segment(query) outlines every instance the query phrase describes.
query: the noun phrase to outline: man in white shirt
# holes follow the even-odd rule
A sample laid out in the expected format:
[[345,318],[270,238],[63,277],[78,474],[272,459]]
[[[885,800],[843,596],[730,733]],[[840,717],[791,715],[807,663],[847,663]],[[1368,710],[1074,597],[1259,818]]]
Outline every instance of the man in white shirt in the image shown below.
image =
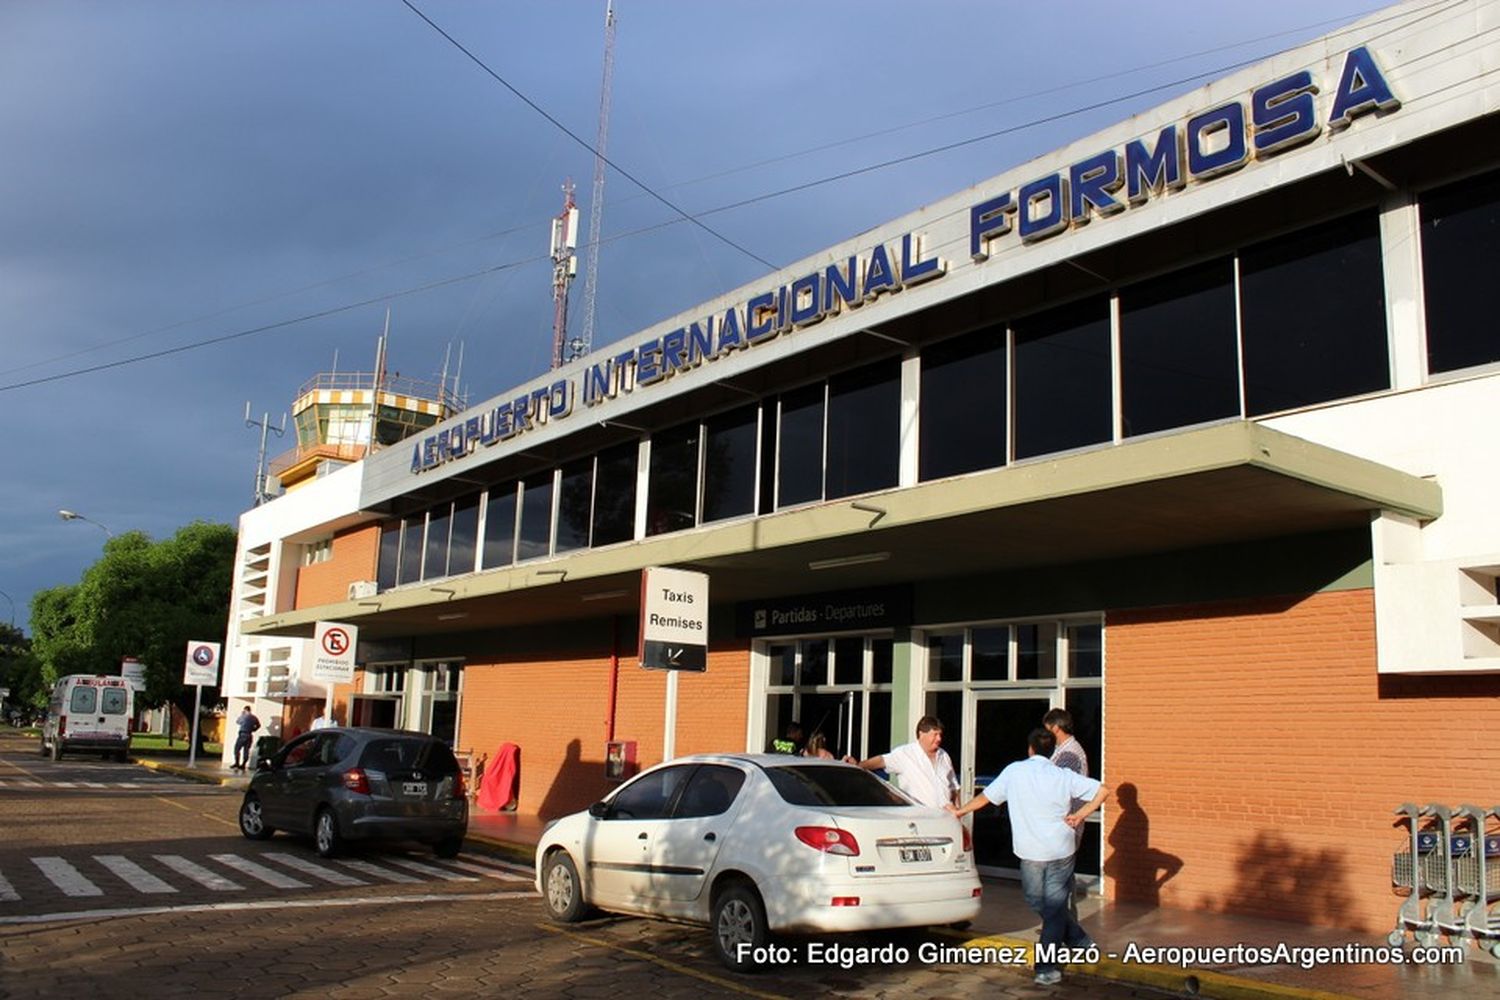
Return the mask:
[[[1028,759],[1010,764],[979,794],[952,813],[961,817],[991,804],[1009,803],[1014,853],[1019,857],[1023,895],[1042,921],[1041,944],[1087,947],[1092,941],[1069,912],[1068,903],[1072,893],[1076,845],[1074,831],[1105,802],[1109,790],[1099,782],[1055,765],[1048,759],[1055,748],[1055,740],[1047,730],[1038,727],[1028,735]],[[1062,980],[1061,968],[1053,962],[1037,963],[1035,982],[1051,986]],[[1081,808],[1072,808],[1074,799],[1086,802]]]
[[868,770],[883,770],[897,777],[900,788],[919,803],[933,808],[942,809],[956,805],[959,786],[951,759],[941,747],[943,728],[942,722],[934,716],[924,716],[917,723],[915,741],[862,761],[846,756],[844,761]]

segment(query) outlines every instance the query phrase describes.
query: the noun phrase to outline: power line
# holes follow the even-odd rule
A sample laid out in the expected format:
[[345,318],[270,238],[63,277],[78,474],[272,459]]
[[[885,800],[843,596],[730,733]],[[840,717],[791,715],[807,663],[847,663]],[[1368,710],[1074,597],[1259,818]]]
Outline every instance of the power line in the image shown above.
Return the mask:
[[409,0],[401,0],[404,4],[445,39],[490,76],[563,133],[668,209],[725,244],[772,270],[776,270],[777,266],[710,227],[669,200],[613,161],[534,102],[433,21]]

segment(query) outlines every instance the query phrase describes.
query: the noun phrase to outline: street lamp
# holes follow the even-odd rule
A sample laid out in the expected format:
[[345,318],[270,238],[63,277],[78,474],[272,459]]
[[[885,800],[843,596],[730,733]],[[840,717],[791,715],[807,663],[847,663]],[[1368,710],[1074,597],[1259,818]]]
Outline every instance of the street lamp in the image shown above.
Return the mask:
[[58,512],[59,517],[65,521],[83,521],[93,524],[103,530],[108,538],[112,538],[113,536],[109,528],[103,524],[93,519],[86,516],[67,509],[60,509]]

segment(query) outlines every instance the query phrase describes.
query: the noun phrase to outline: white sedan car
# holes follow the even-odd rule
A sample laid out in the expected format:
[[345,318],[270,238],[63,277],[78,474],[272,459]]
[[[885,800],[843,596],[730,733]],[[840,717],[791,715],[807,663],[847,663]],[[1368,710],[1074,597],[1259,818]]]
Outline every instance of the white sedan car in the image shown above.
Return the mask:
[[586,811],[561,818],[544,832],[536,852],[537,887],[553,920],[580,921],[590,907],[708,924],[719,960],[739,972],[761,965],[772,932],[814,933],[940,925],[972,920],[979,911],[981,892],[967,830],[949,813],[919,805],[870,773],[840,762],[786,756],[745,754],[687,756],[647,770]]

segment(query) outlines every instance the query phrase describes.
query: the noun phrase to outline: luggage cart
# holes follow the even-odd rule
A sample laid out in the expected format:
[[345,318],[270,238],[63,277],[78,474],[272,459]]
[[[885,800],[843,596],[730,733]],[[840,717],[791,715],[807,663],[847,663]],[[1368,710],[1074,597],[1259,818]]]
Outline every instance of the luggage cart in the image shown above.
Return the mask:
[[1386,939],[1394,948],[1404,944],[1407,931],[1411,931],[1416,941],[1423,946],[1435,945],[1438,934],[1432,908],[1424,900],[1435,894],[1448,892],[1448,866],[1445,849],[1439,851],[1439,833],[1431,828],[1432,807],[1420,807],[1411,803],[1403,803],[1395,812],[1398,824],[1404,820],[1408,826],[1410,842],[1408,850],[1393,854],[1391,882],[1396,893],[1407,897],[1398,910],[1395,926]]
[[1474,937],[1475,941],[1488,948],[1493,956],[1500,957],[1500,914],[1491,911],[1491,904],[1500,899],[1500,836],[1487,832],[1487,819],[1492,816],[1500,820],[1500,807],[1486,809],[1468,804],[1459,807],[1458,816],[1467,821],[1468,851],[1453,858],[1453,881],[1456,892],[1469,900],[1463,914],[1463,930]]
[[1435,804],[1426,806],[1423,812],[1437,820],[1438,844],[1433,853],[1444,870],[1440,885],[1434,885],[1433,899],[1429,905],[1429,921],[1433,928],[1432,940],[1423,940],[1420,934],[1416,935],[1419,944],[1430,946],[1435,940],[1437,931],[1455,940],[1467,930],[1467,924],[1460,901],[1464,894],[1458,889],[1455,878],[1460,860],[1469,858],[1473,852],[1472,837],[1455,834],[1455,811],[1444,805]]

